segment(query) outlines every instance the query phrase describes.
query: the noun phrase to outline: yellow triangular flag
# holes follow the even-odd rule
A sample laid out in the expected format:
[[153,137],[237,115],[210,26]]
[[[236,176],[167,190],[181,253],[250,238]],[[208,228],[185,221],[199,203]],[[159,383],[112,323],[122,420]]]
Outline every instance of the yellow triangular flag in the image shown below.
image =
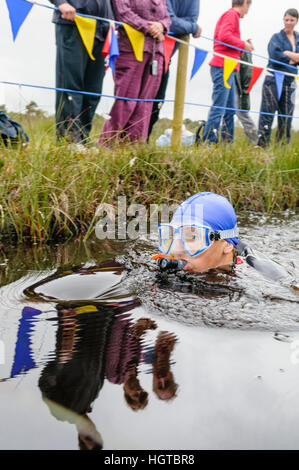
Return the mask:
[[235,68],[238,63],[238,61],[233,59],[227,58],[225,56],[224,61],[224,84],[226,88],[231,88],[231,87],[227,82],[227,81],[231,75]]
[[143,33],[135,29],[129,25],[124,23],[123,22],[123,26],[128,36],[132,46],[136,59],[141,62],[143,61],[143,57],[144,45],[145,37]]
[[298,76],[296,77],[295,77],[299,85],[299,76]]
[[93,312],[94,311],[98,311],[98,308],[96,306],[92,305],[84,305],[86,306],[76,307],[74,309],[77,314]]
[[76,15],[75,18],[75,22],[83,42],[89,55],[92,60],[96,60],[95,59],[92,53],[93,49],[95,35],[96,27],[96,20],[91,18],[87,18],[80,16]]

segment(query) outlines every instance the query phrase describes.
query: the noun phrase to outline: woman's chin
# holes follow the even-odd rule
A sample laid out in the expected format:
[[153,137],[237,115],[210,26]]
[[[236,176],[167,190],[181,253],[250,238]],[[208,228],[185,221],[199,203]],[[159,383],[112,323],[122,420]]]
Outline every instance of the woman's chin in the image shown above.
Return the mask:
[[183,269],[185,271],[192,273],[200,273],[205,270],[208,269],[199,265],[195,265],[192,263],[188,262]]

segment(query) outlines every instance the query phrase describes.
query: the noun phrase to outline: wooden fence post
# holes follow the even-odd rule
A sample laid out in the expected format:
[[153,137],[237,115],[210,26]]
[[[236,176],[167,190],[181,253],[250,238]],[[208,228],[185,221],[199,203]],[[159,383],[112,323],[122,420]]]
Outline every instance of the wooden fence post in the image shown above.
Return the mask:
[[[172,134],[171,145],[174,147],[181,146],[182,126],[183,122],[184,106],[186,87],[187,74],[188,58],[189,47],[187,45],[179,43],[179,53],[177,70],[176,85],[174,112]],[[185,35],[180,38],[184,41],[189,43],[189,35]]]

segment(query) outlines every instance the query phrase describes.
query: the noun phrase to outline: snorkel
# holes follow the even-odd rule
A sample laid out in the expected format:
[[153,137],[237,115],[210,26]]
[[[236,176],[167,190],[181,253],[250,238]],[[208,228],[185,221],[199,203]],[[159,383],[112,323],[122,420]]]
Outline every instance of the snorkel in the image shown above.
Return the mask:
[[155,255],[154,255],[152,259],[157,262],[158,266],[162,272],[164,272],[169,271],[167,272],[175,271],[179,271],[184,269],[188,262],[186,260],[182,260],[176,259],[170,256],[164,255],[160,253],[161,254]]

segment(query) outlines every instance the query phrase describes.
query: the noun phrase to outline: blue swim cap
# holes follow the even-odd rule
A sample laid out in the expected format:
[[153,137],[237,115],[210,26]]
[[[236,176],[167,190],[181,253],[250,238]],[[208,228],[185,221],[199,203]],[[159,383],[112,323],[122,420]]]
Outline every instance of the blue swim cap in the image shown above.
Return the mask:
[[[233,207],[225,197],[211,192],[201,192],[203,193],[198,193],[184,201],[176,210],[172,219],[171,224],[177,224],[181,225],[188,224],[196,224],[210,227],[213,231],[218,230],[231,230],[237,226],[237,218]],[[238,237],[233,238],[225,239],[236,247],[239,241]]]

